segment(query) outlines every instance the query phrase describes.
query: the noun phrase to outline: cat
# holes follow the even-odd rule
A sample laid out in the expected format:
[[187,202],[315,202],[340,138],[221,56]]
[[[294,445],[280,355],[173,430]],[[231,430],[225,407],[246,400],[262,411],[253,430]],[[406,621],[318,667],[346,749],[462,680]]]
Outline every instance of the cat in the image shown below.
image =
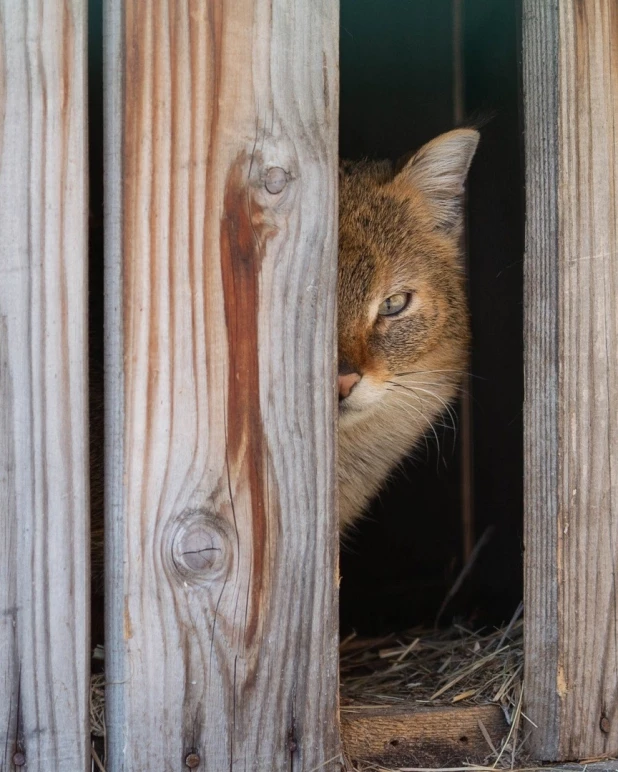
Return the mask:
[[[338,280],[339,426],[339,517],[342,530],[359,517],[392,471],[419,440],[456,395],[467,358],[469,331],[460,243],[464,182],[480,136],[475,130],[461,129],[444,134],[421,148],[396,176],[387,162],[342,163],[340,177],[339,270]],[[100,592],[103,567],[103,415],[102,368],[91,370],[91,439],[92,558],[95,589]]]
[[339,522],[342,532],[358,519],[398,465],[421,440],[457,395],[467,363],[470,335],[461,244],[465,180],[480,138],[475,129],[457,129],[437,137],[416,152],[397,174],[388,162],[343,162],[340,169],[338,298],[339,416],[338,452]]

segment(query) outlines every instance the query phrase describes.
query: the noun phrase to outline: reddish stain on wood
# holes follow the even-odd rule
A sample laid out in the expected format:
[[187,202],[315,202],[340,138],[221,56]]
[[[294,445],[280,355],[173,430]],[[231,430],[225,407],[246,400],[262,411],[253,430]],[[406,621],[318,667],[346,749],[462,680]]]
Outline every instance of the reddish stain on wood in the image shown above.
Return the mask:
[[233,163],[227,177],[224,198],[224,211],[220,231],[221,265],[229,358],[229,376],[227,414],[227,450],[229,467],[238,470],[249,486],[252,524],[253,551],[250,596],[245,633],[246,644],[250,645],[256,633],[264,581],[267,514],[266,509],[266,494],[268,454],[260,407],[258,339],[259,277],[268,230],[262,219],[262,209],[252,198],[248,177],[250,164],[247,152],[242,152]]

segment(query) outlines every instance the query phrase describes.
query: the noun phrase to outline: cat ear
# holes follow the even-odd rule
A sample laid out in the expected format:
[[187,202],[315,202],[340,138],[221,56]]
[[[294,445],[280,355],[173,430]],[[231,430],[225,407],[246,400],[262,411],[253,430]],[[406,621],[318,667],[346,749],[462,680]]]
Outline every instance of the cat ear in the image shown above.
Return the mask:
[[466,177],[480,137],[479,132],[472,129],[458,129],[439,136],[422,147],[406,164],[396,177],[395,182],[408,186],[422,193],[431,206],[437,221],[435,226],[449,232],[461,224],[462,203]]

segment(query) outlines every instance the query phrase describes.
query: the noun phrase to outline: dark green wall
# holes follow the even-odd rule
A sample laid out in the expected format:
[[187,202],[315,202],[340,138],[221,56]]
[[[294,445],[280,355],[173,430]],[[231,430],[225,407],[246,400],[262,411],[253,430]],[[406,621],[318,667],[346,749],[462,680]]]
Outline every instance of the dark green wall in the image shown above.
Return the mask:
[[342,157],[355,158],[365,156],[397,158],[435,135],[452,127],[453,110],[452,103],[452,0],[342,0],[341,7],[340,60],[341,64],[340,149]]

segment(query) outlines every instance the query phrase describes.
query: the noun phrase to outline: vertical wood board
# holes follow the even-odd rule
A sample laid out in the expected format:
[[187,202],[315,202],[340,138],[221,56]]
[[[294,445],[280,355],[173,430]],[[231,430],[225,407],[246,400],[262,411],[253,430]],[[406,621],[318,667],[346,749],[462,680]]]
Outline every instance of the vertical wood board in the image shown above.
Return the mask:
[[525,53],[528,168],[527,303],[527,479],[526,573],[527,587],[526,696],[530,718],[540,727],[533,733],[532,750],[543,759],[575,759],[618,754],[618,612],[615,580],[618,558],[618,276],[616,179],[618,174],[616,125],[618,121],[618,8],[612,0],[571,1],[558,4],[527,2]]
[[109,769],[172,769],[194,762],[203,770],[334,770],[338,747],[337,684],[337,534],[334,469],[337,116],[337,7],[325,0],[227,0],[199,5],[181,0],[115,1],[106,10],[108,360],[106,381],[108,458],[107,504],[108,682]]
[[30,772],[89,769],[88,721],[89,643],[89,600],[86,359],[86,278],[87,236],[85,40],[86,23],[84,4],[76,1],[16,2],[0,0],[0,316],[0,769],[13,769],[24,764]]
[[558,452],[558,310],[558,141],[557,137],[558,85],[558,4],[544,0],[523,0],[523,56],[526,175],[526,233],[524,269],[524,358],[525,368],[524,437],[524,524],[525,696],[528,713],[540,721],[539,729],[531,738],[532,751],[544,758],[556,759],[558,754],[556,689],[558,645],[557,566]]

